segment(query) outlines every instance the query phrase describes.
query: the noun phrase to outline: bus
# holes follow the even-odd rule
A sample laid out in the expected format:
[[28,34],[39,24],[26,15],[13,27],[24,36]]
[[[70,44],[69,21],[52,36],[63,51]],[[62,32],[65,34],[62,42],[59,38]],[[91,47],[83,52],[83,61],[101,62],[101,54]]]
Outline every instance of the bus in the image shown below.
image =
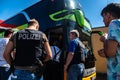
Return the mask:
[[87,50],[88,50],[88,57],[86,60],[85,65],[85,69],[84,73],[83,80],[95,80],[96,78],[96,72],[95,61],[95,57],[93,53],[91,37],[91,31],[92,33],[90,21],[86,18],[82,9],[80,2],[80,0],[42,0],[37,3],[23,10],[17,14],[6,20],[2,23],[0,25],[7,26],[7,25],[12,26],[10,27],[14,29],[12,30],[18,30],[25,29],[27,26],[27,22],[31,19],[35,18],[39,22],[40,26],[40,31],[42,31],[47,35],[49,42],[57,40],[59,37],[59,35],[61,35],[63,36],[63,40],[61,46],[62,44],[62,57],[61,61],[63,65],[62,65],[60,69],[61,69],[61,73],[63,73],[62,78],[61,80],[66,80],[66,76],[63,69],[66,56],[69,42],[69,31],[75,29],[77,29],[78,30],[80,34],[80,38],[85,45]]

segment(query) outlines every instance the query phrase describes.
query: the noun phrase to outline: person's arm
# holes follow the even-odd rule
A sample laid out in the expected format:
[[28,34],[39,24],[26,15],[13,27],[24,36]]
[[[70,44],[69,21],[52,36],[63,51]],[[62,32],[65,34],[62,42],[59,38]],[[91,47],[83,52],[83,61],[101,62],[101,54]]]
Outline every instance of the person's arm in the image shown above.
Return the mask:
[[42,34],[43,41],[44,45],[44,48],[46,52],[47,53],[43,62],[46,62],[50,60],[51,58],[52,60],[52,52],[50,46],[50,45],[46,36],[43,32]]
[[117,48],[118,44],[118,42],[114,40],[107,40],[107,38],[104,42],[104,52],[106,56],[111,57],[116,55]]
[[98,55],[105,58],[106,56],[104,52],[104,49],[100,49],[99,51],[98,49]]
[[44,44],[45,51],[47,52],[46,58],[45,58],[44,62],[45,62],[49,61],[52,57],[52,52],[49,44],[47,40]]
[[65,65],[64,66],[64,71],[67,71],[67,69],[71,62],[73,58],[76,46],[75,42],[74,41],[70,41],[68,53]]
[[64,66],[64,71],[66,71],[69,65],[72,60],[74,55],[73,52],[69,52],[67,56],[66,62]]
[[[106,35],[105,33],[102,37],[101,35],[100,41],[103,42],[104,51],[103,51],[106,56],[110,57],[115,56],[117,50],[118,42],[114,40],[110,39],[108,39],[107,40]],[[100,50],[99,52],[101,52]]]
[[119,44],[117,43],[120,43],[120,35],[119,31],[120,33],[119,25],[115,23],[119,23],[119,21],[117,20],[112,20],[109,25],[108,31],[108,35],[106,39],[105,36],[106,38],[106,35],[104,35],[104,36],[105,39],[101,40],[103,42],[104,46],[103,45],[104,49],[104,52],[106,56],[111,57],[115,56],[117,52],[117,48]]
[[11,65],[12,57],[11,58],[11,53],[13,49],[13,42],[11,41],[9,41],[8,44],[7,44],[3,55],[7,63]]

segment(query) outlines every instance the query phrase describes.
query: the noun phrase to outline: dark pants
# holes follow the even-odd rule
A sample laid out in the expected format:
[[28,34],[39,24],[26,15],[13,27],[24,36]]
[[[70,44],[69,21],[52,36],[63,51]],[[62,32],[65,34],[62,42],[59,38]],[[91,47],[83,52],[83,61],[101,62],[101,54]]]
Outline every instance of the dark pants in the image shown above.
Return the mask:
[[62,77],[62,70],[60,64],[60,63],[52,61],[48,61],[50,62],[46,63],[45,70],[43,76],[44,80],[63,80],[61,79]]
[[0,80],[8,80],[9,74],[10,76],[10,71],[8,67],[0,67]]

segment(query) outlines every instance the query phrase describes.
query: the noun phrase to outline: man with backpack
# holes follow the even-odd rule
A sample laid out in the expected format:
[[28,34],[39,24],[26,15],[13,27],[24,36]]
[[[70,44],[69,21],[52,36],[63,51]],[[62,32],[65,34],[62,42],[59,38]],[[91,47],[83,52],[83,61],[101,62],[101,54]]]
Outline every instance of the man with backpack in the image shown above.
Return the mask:
[[79,36],[79,32],[76,30],[71,30],[69,34],[70,41],[68,53],[65,65],[64,66],[64,71],[67,72],[67,80],[82,80],[83,73],[85,68],[84,64],[85,58],[84,50],[85,48],[84,44],[80,41]]
[[[49,43],[48,44],[48,40],[46,36],[43,32],[37,30],[39,30],[39,24],[37,20],[33,19],[28,22],[28,28],[27,28],[23,30],[18,31],[16,34],[14,34],[8,43],[8,44],[5,50],[4,54],[5,60],[6,58],[7,63],[14,65],[13,75],[11,79],[12,80],[37,80],[38,77],[38,80],[40,79],[40,77],[36,75],[40,73],[38,70],[40,70],[39,68],[43,65],[42,62],[46,62],[52,58],[52,54]],[[14,61],[12,58],[10,54],[11,52],[15,47],[16,49],[16,53],[14,54],[15,58]],[[45,49],[46,54],[45,56],[44,50]]]
[[55,42],[52,43],[51,41],[51,45],[50,48],[51,46],[52,55],[52,59],[47,63],[46,63],[44,72],[43,76],[44,80],[62,80],[61,77],[62,79],[61,75],[62,77],[61,71],[60,60],[61,52],[62,52],[60,48],[57,46],[56,46]]

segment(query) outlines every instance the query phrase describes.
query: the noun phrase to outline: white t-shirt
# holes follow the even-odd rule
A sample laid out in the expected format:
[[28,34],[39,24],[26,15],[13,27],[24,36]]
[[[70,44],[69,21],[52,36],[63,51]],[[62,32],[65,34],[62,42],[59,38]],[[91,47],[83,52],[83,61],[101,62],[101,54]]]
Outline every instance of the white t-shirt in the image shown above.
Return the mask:
[[5,67],[9,67],[9,65],[4,58],[3,55],[5,48],[9,40],[9,38],[0,38],[0,66]]
[[[61,54],[61,50],[56,46],[51,46],[52,54],[52,61],[55,55],[56,54],[57,54],[55,59],[54,60],[58,62],[59,62],[60,54]],[[55,54],[55,52],[56,52],[56,53]]]

